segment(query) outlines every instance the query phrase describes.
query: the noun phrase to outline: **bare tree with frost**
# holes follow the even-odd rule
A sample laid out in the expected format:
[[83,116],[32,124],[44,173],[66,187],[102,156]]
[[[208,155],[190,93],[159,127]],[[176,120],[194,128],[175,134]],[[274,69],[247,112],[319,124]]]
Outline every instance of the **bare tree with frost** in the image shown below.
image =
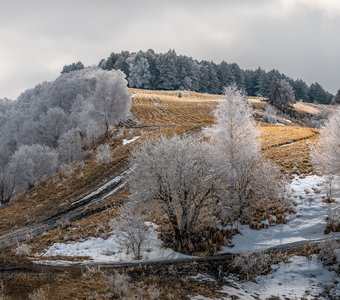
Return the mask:
[[324,174],[329,175],[340,175],[340,116],[340,109],[337,109],[329,118],[324,127],[320,131],[320,137],[319,144],[315,147],[312,148],[312,156],[314,165],[316,169]]
[[110,125],[117,125],[121,121],[125,120],[130,110],[131,103],[130,99],[130,95],[127,89],[127,82],[125,79],[125,74],[120,71],[102,71],[96,70],[96,85],[93,102],[98,122],[104,127],[106,136],[108,134]]
[[36,144],[30,146],[26,145],[20,146],[19,149],[15,152],[11,158],[10,166],[15,174],[16,180],[19,185],[24,188],[30,189],[34,187],[44,176],[52,174],[57,168],[58,157],[56,151],[46,146]]
[[39,139],[42,143],[50,147],[56,148],[58,145],[58,141],[62,134],[67,131],[68,120],[67,116],[64,111],[60,108],[51,108],[45,114],[41,115],[38,125],[37,125],[40,138]]
[[267,105],[265,107],[265,116],[268,123],[273,124],[277,124],[277,118],[278,120],[277,113],[277,109],[273,106],[267,103]]
[[205,220],[201,217],[205,210],[212,210],[217,201],[213,201],[219,182],[219,174],[216,170],[217,166],[218,155],[215,155],[215,150],[207,143],[202,141],[198,141],[196,137],[186,136],[175,136],[171,137],[160,137],[146,142],[132,153],[131,163],[132,169],[130,184],[132,195],[132,199],[138,203],[143,203],[147,205],[155,204],[160,206],[171,226],[175,241],[177,250],[186,252],[191,250],[194,234],[200,235],[199,228]]
[[[326,176],[326,182],[328,190],[327,193],[327,202],[332,202],[332,198],[334,182],[340,174],[340,126],[340,109],[337,109],[329,118],[327,122],[323,128],[321,128],[320,133],[319,144],[311,148],[313,162],[315,169]],[[338,204],[336,207],[329,206],[327,225],[328,229],[332,230],[340,227],[340,208]]]
[[246,207],[251,203],[260,199],[277,198],[281,198],[282,183],[278,169],[265,160],[261,155],[260,150],[260,145],[257,139],[259,134],[256,129],[255,124],[248,105],[246,97],[235,85],[225,88],[224,98],[220,103],[215,111],[216,124],[205,130],[210,138],[212,143],[218,150],[222,158],[221,160],[224,171],[224,184],[225,188],[219,195],[227,222],[231,222],[241,217]]
[[59,138],[58,143],[58,147],[57,147],[59,162],[62,164],[69,165],[76,161],[77,161],[81,160],[84,156],[83,144],[81,136],[81,132],[79,128],[73,128],[65,133]]
[[101,164],[110,162],[112,159],[112,152],[109,144],[103,144],[99,146],[98,147],[96,150],[96,161]]
[[149,232],[143,218],[134,205],[124,205],[120,211],[119,218],[112,221],[111,225],[112,229],[118,233],[120,240],[121,244],[125,249],[127,253],[132,252],[134,256],[134,259],[138,260],[142,259],[144,251],[147,245]]
[[0,206],[3,205],[7,204],[10,200],[14,192],[15,186],[16,180],[15,182],[15,177],[13,173],[13,171],[8,164],[1,164],[0,167]]

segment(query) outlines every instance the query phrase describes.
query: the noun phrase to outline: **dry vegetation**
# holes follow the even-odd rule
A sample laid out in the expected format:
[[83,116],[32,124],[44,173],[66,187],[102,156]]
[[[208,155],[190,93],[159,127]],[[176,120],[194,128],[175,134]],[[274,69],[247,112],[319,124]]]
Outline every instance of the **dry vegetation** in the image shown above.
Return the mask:
[[[166,134],[198,132],[202,127],[210,126],[214,120],[211,114],[221,96],[188,92],[182,92],[179,98],[179,91],[163,92],[132,89],[133,97],[132,113],[135,123],[132,127],[121,127],[122,136],[118,137],[113,135],[107,140],[112,150],[112,161],[106,164],[98,164],[94,158],[90,157],[82,164],[77,165],[73,170],[66,171],[46,180],[32,191],[20,195],[8,207],[0,208],[0,232],[4,233],[9,231],[46,218],[69,206],[73,202],[92,191],[102,183],[115,176],[127,167],[129,151],[144,140],[156,135]],[[47,295],[47,299],[92,299],[104,299],[103,295],[108,291],[101,272],[80,276],[72,271],[51,274],[33,274],[19,273],[3,276],[4,285],[3,292],[7,295],[12,295],[10,299],[21,299],[41,287]],[[264,155],[278,164],[283,171],[288,174],[296,173],[305,174],[312,172],[309,145],[316,142],[318,137],[318,130],[313,128],[294,126],[274,126],[259,122],[260,138]],[[55,242],[62,242],[81,239],[90,236],[108,236],[110,219],[116,216],[117,208],[128,198],[128,189],[124,189],[120,193],[95,204],[85,218],[76,221],[63,223],[57,228],[49,231],[29,241],[33,253],[40,252]],[[208,283],[188,282],[178,277],[156,278],[152,276],[145,276],[144,280],[134,279],[136,286],[157,284],[162,287],[164,294],[160,299],[185,299],[185,294],[201,294],[209,296],[206,292],[206,287]],[[301,112],[305,112],[309,114],[317,113],[318,107],[299,103],[295,108]],[[251,98],[250,103],[254,110],[262,110],[266,103],[258,98]],[[139,135],[143,136],[132,144],[122,145],[122,138],[130,138]],[[259,219],[263,218],[267,212],[259,212]]]
[[[133,128],[122,128],[123,136],[127,138],[138,135],[144,135],[137,142],[123,146],[120,139],[112,136],[109,142],[113,151],[112,155],[113,159],[110,163],[100,165],[92,158],[87,159],[84,164],[77,165],[73,170],[61,173],[54,177],[46,180],[32,191],[21,195],[7,207],[0,209],[0,232],[5,232],[17,227],[25,226],[31,222],[41,220],[56,213],[84,195],[106,180],[118,174],[126,167],[128,154],[133,146],[154,135],[179,133],[196,131],[213,123],[212,112],[221,96],[188,92],[181,92],[181,98],[177,97],[180,93],[175,91],[167,92],[140,90],[131,90],[134,94],[132,112],[137,121],[137,125]],[[312,171],[311,161],[309,155],[309,144],[316,142],[318,131],[312,128],[293,126],[276,126],[259,123],[260,137],[265,155],[279,165],[281,169],[289,174],[294,173],[308,173]],[[100,205],[102,210],[85,219],[73,223],[66,228],[58,228],[46,234],[46,240],[62,240],[74,239],[85,234],[94,234],[100,231],[98,221],[105,227],[104,223],[114,215],[115,204],[120,204],[127,195],[125,191],[120,194],[110,198]],[[262,109],[264,105],[260,98],[254,98],[249,101],[255,109]],[[73,229],[79,227],[83,229]]]

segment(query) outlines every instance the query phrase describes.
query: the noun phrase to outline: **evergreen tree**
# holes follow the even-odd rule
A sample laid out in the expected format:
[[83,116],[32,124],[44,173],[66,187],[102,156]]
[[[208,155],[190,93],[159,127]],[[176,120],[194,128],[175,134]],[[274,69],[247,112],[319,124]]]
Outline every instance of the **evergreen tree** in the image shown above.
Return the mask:
[[151,74],[150,83],[150,88],[153,89],[157,89],[158,84],[159,80],[159,71],[157,67],[158,56],[159,55],[155,54],[154,50],[150,49],[145,53],[145,57],[148,61],[149,65],[150,76]]
[[99,64],[98,66],[106,70],[110,70],[114,69],[114,66],[116,62],[120,55],[113,52],[112,52],[109,57],[105,60],[102,60]]
[[305,82],[303,80],[300,79],[293,81],[292,80],[291,84],[294,90],[296,100],[302,100],[306,102],[308,102],[309,98],[308,91],[309,93],[309,88]]
[[291,106],[295,101],[294,92],[287,80],[283,79],[279,80],[274,80],[269,95],[269,103],[275,107],[281,110],[284,110]]
[[309,97],[310,102],[312,102],[324,104],[329,104],[331,100],[331,95],[324,90],[320,84],[316,82],[316,83],[311,84],[308,95]]
[[232,85],[231,84],[235,82],[235,78],[232,73],[232,70],[229,64],[224,61],[223,61],[218,65],[217,70],[217,75],[220,82],[220,91],[218,91],[223,93],[224,86],[225,87]]
[[130,55],[128,51],[122,51],[119,55],[113,66],[114,69],[116,70],[120,70],[125,73],[128,78],[129,75],[130,67],[128,61],[128,59]]
[[[132,62],[140,63],[144,61],[144,68],[146,68],[145,60],[139,61],[140,57],[146,59],[149,66],[148,71],[145,76],[150,77],[147,84],[136,83],[136,78],[131,77],[129,87],[143,86],[145,88],[153,89],[176,90],[176,89],[198,91],[208,93],[223,93],[223,89],[234,82],[240,90],[247,92],[247,95],[268,97],[274,81],[283,79],[287,80],[293,89],[296,99],[314,102],[329,103],[334,96],[327,92],[318,84],[313,84],[310,89],[302,79],[294,80],[274,69],[268,72],[260,68],[253,70],[243,70],[235,63],[229,64],[223,60],[218,66],[214,62],[204,61],[197,61],[190,57],[183,55],[177,55],[174,50],[170,50],[166,53],[160,54],[155,53],[151,48],[145,52],[130,53],[126,50],[118,54],[112,52],[109,57],[100,61],[99,67],[106,70],[119,69],[123,71],[129,79]],[[143,75],[144,71],[136,66]]]
[[61,73],[67,73],[78,70],[84,69],[84,67],[83,63],[79,61],[80,62],[69,64],[71,65],[65,65],[62,70]]
[[199,91],[204,93],[208,93],[209,91],[209,68],[207,64],[203,63],[203,65],[201,62],[200,67],[200,78]]
[[160,55],[157,66],[159,73],[159,83],[157,88],[163,90],[171,90],[178,89],[179,85],[178,77],[177,64],[177,56],[175,51],[173,50],[169,50],[166,54]]
[[232,73],[235,80],[235,82],[237,86],[240,90],[244,90],[245,88],[245,83],[243,71],[241,69],[238,65],[237,63],[232,63],[231,66]]
[[217,65],[212,62],[208,62],[208,66],[209,80],[208,91],[209,93],[218,94],[221,90],[221,84],[218,77],[217,70]]
[[137,58],[139,57],[135,57],[130,63],[130,74],[128,79],[129,85],[130,87],[141,88],[150,88],[150,84],[151,76],[149,69],[149,64],[147,59],[143,57]]
[[333,98],[332,100],[332,104],[340,104],[340,88],[337,93]]

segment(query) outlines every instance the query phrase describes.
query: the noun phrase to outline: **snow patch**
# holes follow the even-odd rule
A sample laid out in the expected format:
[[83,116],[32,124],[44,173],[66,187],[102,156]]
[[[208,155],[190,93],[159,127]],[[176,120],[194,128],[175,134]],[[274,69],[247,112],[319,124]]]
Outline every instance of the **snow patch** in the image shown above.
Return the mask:
[[130,139],[123,139],[123,145],[129,144],[135,141],[139,138],[140,138],[140,136],[136,136]]
[[[340,296],[340,277],[333,271],[328,271],[314,255],[310,260],[305,257],[299,256],[295,256],[291,258],[290,262],[271,266],[275,271],[267,275],[260,276],[253,282],[237,283],[233,277],[224,278],[228,283],[220,292],[227,295],[218,299],[232,299],[231,297],[237,297],[244,300],[253,299],[270,299],[274,297],[278,299],[338,299]],[[201,296],[197,296],[190,299],[193,300],[206,300],[211,299]],[[329,297],[321,297],[325,290],[328,290],[327,294]]]
[[325,178],[315,175],[302,178],[297,177],[292,180],[287,189],[286,196],[289,200],[293,200],[296,204],[296,214],[289,216],[287,224],[283,224],[272,226],[268,228],[259,230],[253,230],[247,225],[239,226],[240,233],[233,238],[234,248],[224,247],[222,252],[243,253],[245,252],[266,249],[271,247],[280,246],[296,242],[313,241],[321,240],[325,238],[331,238],[340,237],[340,233],[332,233],[325,236],[324,231],[326,224],[326,217],[329,210],[339,205],[339,198],[333,203],[327,204],[322,201],[322,197],[326,195]]
[[[89,256],[93,261],[100,262],[134,262],[132,253],[127,253],[119,240],[119,233],[112,232],[108,239],[98,238],[92,237],[84,241],[79,242],[61,243],[55,243],[44,252],[43,256],[71,256],[75,257],[80,256]],[[191,257],[190,256],[179,253],[167,248],[163,248],[163,244],[161,240],[158,239],[157,225],[150,222],[145,222],[148,227],[149,235],[148,243],[145,252],[144,250],[142,261],[169,260]]]
[[339,277],[335,272],[327,270],[315,256],[310,260],[305,257],[299,256],[294,256],[288,264],[282,263],[272,266],[275,271],[269,275],[257,277],[256,282],[247,282],[243,284],[238,284],[238,287],[241,288],[241,292],[236,290],[234,288],[224,287],[223,292],[240,297],[240,299],[249,299],[258,297],[261,299],[266,299],[274,296],[280,299],[302,299],[300,298],[310,299],[319,298],[326,288],[329,289],[329,296],[336,297],[340,296],[340,286]]

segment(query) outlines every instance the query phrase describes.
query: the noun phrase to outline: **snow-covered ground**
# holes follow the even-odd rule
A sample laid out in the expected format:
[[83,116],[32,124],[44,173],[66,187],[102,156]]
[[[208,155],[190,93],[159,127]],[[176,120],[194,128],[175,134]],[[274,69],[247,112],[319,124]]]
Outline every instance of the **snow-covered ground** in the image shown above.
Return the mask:
[[[272,226],[266,229],[258,230],[252,230],[247,225],[239,227],[240,234],[236,235],[232,241],[235,246],[233,248],[225,247],[222,252],[226,252],[239,253],[269,248],[275,246],[283,245],[300,241],[307,241],[323,239],[327,237],[340,237],[340,233],[333,233],[326,235],[324,233],[326,222],[327,211],[339,205],[340,198],[336,198],[336,203],[327,204],[322,201],[322,196],[326,195],[325,181],[323,177],[313,175],[302,178],[294,178],[289,185],[286,192],[287,198],[293,200],[296,204],[296,214],[291,215],[287,224],[278,225]],[[339,196],[337,191],[335,197]]]
[[[220,292],[225,295],[217,299],[232,299],[232,297],[245,300],[252,299],[269,299],[273,297],[278,297],[278,299],[339,299],[340,295],[340,277],[336,273],[325,268],[319,260],[314,255],[310,260],[305,257],[299,256],[295,256],[287,263],[282,263],[272,266],[273,272],[267,275],[257,277],[255,282],[238,283],[233,277],[225,278],[226,284]],[[208,300],[208,298],[201,296],[196,296],[191,300]]]
[[[93,261],[102,262],[129,262],[134,261],[132,253],[127,254],[123,246],[119,241],[119,235],[114,233],[107,239],[93,237],[81,242],[59,243],[54,244],[44,252],[43,256],[89,256]],[[179,253],[167,248],[163,248],[162,241],[158,239],[157,227],[154,223],[147,222],[149,233],[149,238],[146,246],[146,250],[144,251],[142,260],[154,260],[175,259],[189,257],[189,256]]]
[[[303,241],[319,240],[329,237],[340,237],[340,233],[324,234],[326,223],[326,217],[329,210],[339,207],[340,193],[339,187],[335,187],[335,203],[327,204],[322,201],[322,197],[326,195],[325,178],[315,175],[293,179],[287,188],[286,197],[296,204],[296,213],[289,216],[287,224],[277,225],[261,230],[253,230],[246,226],[240,226],[240,233],[233,238],[234,248],[224,248],[222,252],[242,253]],[[220,292],[226,294],[218,299],[231,299],[235,297],[239,299],[267,299],[275,296],[281,299],[340,299],[340,276],[323,266],[321,262],[314,256],[310,260],[305,257],[293,256],[288,263],[282,263],[272,266],[273,271],[267,275],[257,277],[255,282],[240,283],[234,278],[230,277],[226,278],[227,283]],[[195,296],[192,300],[203,300],[208,298],[201,296]],[[340,250],[336,250],[338,262],[340,261]]]
[[140,136],[136,136],[130,139],[123,139],[123,145],[125,145],[131,143],[135,141],[139,138],[140,138]]

